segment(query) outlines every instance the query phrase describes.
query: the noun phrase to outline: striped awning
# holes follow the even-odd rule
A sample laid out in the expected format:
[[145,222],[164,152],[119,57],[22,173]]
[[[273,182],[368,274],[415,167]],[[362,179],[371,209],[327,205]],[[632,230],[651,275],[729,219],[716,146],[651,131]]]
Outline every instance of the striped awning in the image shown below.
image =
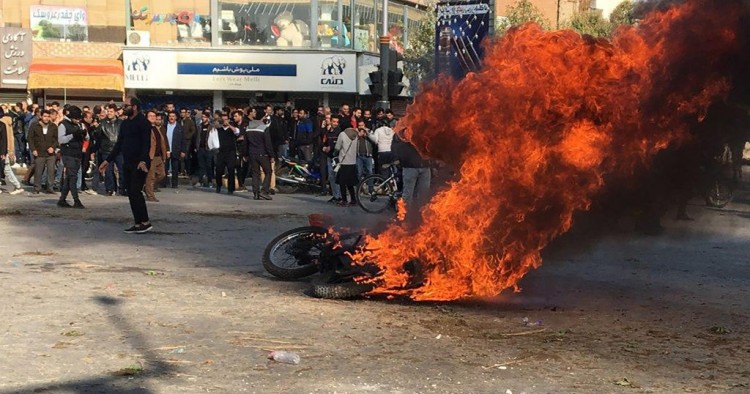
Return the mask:
[[123,65],[120,60],[112,59],[72,58],[34,58],[29,69],[28,90],[45,89],[77,89],[104,90],[124,92],[124,74]]

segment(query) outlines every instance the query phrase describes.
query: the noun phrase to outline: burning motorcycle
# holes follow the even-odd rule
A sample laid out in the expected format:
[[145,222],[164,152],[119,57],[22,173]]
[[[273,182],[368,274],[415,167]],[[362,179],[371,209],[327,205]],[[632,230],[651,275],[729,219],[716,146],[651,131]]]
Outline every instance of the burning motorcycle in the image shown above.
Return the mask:
[[304,165],[296,162],[288,158],[280,157],[277,164],[276,175],[277,189],[282,193],[295,193],[301,188],[308,188],[316,190],[320,189],[321,174],[316,171],[310,170],[308,165]]
[[283,280],[297,280],[318,273],[318,277],[312,279],[311,295],[318,298],[341,299],[357,297],[371,290],[373,285],[359,282],[355,279],[378,276],[379,268],[373,264],[354,264],[351,256],[364,250],[365,232],[357,232],[339,233],[332,230],[330,217],[318,214],[313,214],[308,216],[309,226],[300,227],[289,230],[274,238],[266,247],[263,254],[262,263],[267,272]]

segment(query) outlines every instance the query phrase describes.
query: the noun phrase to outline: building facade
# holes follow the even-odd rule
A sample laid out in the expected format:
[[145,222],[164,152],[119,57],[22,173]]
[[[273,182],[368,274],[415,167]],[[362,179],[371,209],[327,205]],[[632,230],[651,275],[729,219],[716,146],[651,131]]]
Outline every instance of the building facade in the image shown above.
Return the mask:
[[[311,107],[323,104],[356,103],[365,92],[358,68],[378,58],[378,39],[382,31],[382,0],[36,0],[19,0],[0,3],[0,27],[26,31],[33,47],[25,86],[15,77],[14,94],[27,93],[35,98],[62,100],[79,103],[109,99],[120,101],[125,93],[136,93],[154,106],[169,101],[192,107],[291,102]],[[408,46],[409,35],[426,17],[427,7],[420,3],[400,1],[388,1],[388,33],[395,48]]]

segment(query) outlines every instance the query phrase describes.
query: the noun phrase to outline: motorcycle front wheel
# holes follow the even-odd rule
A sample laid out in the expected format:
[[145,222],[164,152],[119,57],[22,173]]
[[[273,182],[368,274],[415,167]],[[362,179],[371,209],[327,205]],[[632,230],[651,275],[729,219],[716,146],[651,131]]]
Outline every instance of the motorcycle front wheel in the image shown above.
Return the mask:
[[296,193],[299,189],[299,185],[294,183],[289,182],[278,178],[283,178],[292,179],[292,167],[282,167],[284,168],[279,168],[276,174],[277,181],[276,188],[280,193],[287,194],[291,194]]
[[274,238],[266,247],[263,254],[262,263],[265,270],[278,278],[286,280],[296,280],[313,274],[319,270],[318,265],[321,251],[318,246],[324,241],[327,231],[324,227],[308,226],[293,229],[285,232]]

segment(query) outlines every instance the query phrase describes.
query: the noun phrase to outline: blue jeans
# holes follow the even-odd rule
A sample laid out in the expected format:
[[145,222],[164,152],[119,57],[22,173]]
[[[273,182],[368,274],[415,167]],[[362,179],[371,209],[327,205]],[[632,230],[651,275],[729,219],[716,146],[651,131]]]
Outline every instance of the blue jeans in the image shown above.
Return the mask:
[[215,172],[214,165],[214,159],[215,153],[205,149],[200,148],[197,152],[198,166],[198,176],[199,180],[197,180],[207,187],[212,181],[214,177]]
[[[121,192],[125,190],[124,169],[123,157],[121,153],[115,159],[113,163],[109,164],[105,172],[105,190],[108,192]],[[101,152],[100,154],[99,163],[106,159],[110,152]],[[115,165],[118,171],[120,184],[118,190],[118,185],[115,178]]]
[[288,142],[287,144],[279,145],[277,148],[277,152],[276,152],[279,158],[283,157],[284,158],[288,158],[289,146]]
[[336,182],[336,175],[333,171],[332,158],[329,157],[327,160],[327,164],[328,178],[329,184],[332,192],[333,198],[340,199],[342,198],[341,190],[340,190],[339,186]]
[[[373,174],[374,161],[371,156],[357,156],[357,160],[356,160],[358,179],[361,180],[365,177]],[[368,186],[371,191],[373,184],[372,180],[368,181]]]

